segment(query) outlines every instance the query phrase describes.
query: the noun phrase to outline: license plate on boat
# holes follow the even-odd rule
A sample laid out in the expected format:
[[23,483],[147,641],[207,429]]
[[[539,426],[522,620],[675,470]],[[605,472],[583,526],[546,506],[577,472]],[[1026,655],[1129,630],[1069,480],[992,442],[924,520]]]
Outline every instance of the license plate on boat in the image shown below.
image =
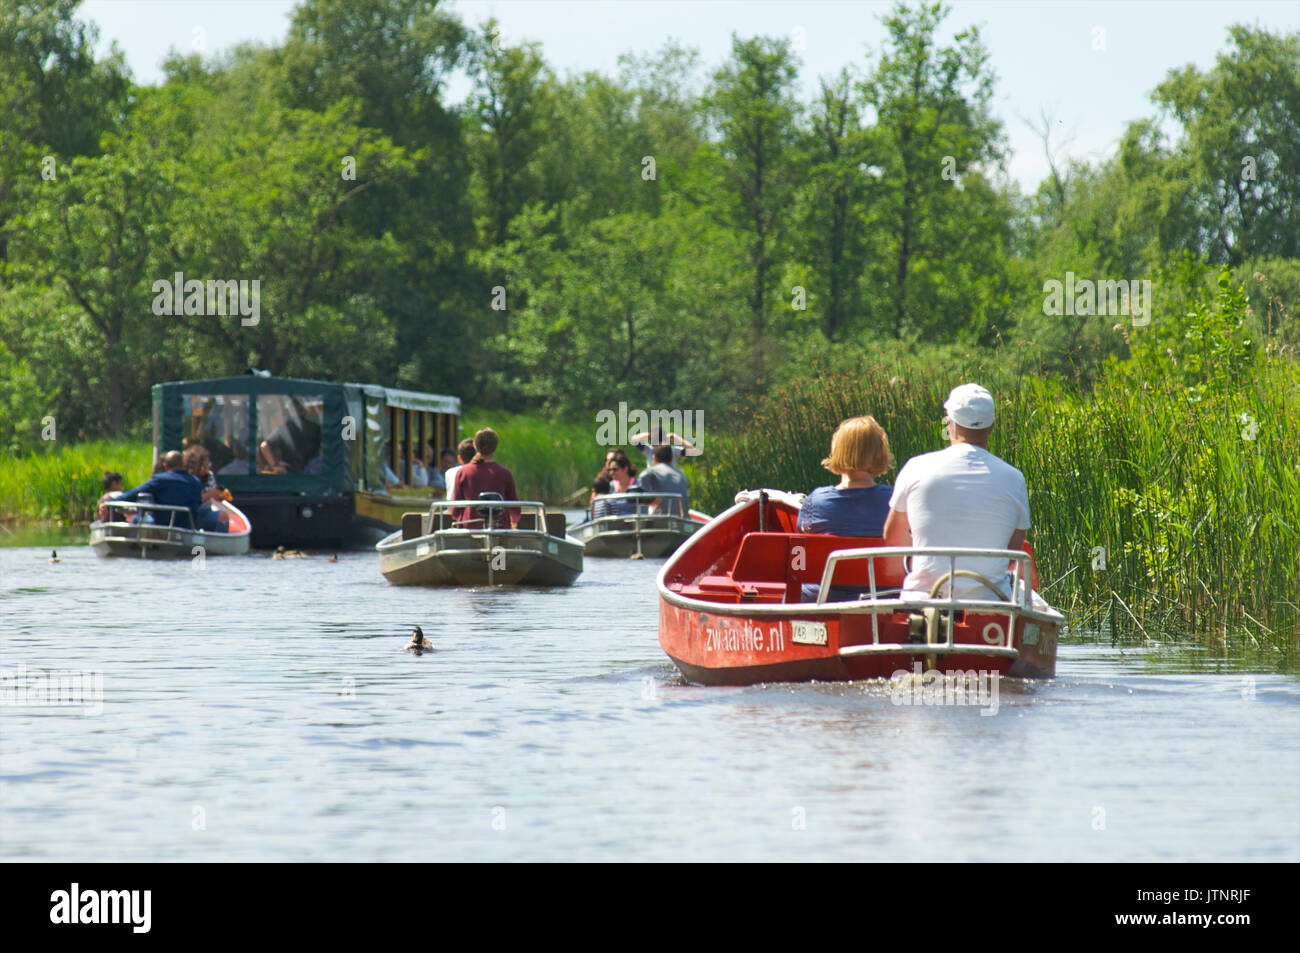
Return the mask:
[[825,623],[804,621],[791,621],[792,631],[791,642],[800,644],[827,645],[827,629]]

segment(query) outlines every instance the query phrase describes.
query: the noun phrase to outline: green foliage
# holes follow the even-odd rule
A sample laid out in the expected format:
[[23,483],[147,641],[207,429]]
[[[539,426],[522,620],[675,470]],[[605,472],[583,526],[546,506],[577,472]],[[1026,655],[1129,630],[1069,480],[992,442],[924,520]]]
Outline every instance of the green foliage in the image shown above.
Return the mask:
[[585,493],[603,461],[603,450],[594,444],[595,422],[585,423],[572,419],[545,419],[535,416],[474,408],[467,411],[461,420],[461,439],[471,438],[478,429],[491,426],[500,436],[500,447],[494,459],[511,469],[521,498],[542,501],[552,505],[574,505],[575,494],[581,494],[585,506]]
[[22,455],[0,457],[0,519],[61,520],[66,523],[87,522],[93,518],[95,504],[104,491],[102,481],[105,470],[115,470],[123,475],[125,488],[129,489],[142,483],[149,478],[152,449],[149,443],[94,441],[72,445],[56,439],[42,450]]
[[1175,117],[1187,132],[1180,154],[1177,181],[1192,184],[1197,228],[1193,249],[1216,263],[1239,264],[1252,254],[1300,258],[1300,88],[1300,34],[1280,35],[1240,25],[1229,28],[1230,49],[1218,56],[1213,69],[1204,74],[1191,65],[1171,71],[1152,98]]
[[1208,395],[1234,391],[1253,378],[1258,346],[1247,324],[1247,303],[1241,286],[1233,287],[1228,269],[1219,271],[1217,293],[1211,298],[1204,288],[1205,265],[1188,255],[1157,271],[1153,286],[1155,302],[1149,326],[1133,328],[1130,339],[1132,361],[1115,365],[1113,379],[1126,386],[1180,393],[1193,403]]

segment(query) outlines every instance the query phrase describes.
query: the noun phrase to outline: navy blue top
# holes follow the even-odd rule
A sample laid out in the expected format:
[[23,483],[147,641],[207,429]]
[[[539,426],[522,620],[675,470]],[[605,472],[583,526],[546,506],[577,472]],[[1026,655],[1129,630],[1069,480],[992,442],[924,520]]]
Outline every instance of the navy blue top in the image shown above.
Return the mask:
[[[186,507],[190,510],[192,519],[196,517],[202,502],[202,483],[196,478],[185,470],[163,471],[154,475],[143,485],[123,493],[118,499],[124,502],[133,502],[142,493],[152,493],[154,503]],[[183,524],[183,519],[178,517],[178,525]]]
[[889,503],[892,493],[892,486],[877,484],[873,487],[840,489],[833,486],[818,487],[806,496],[799,513],[797,525],[800,532],[854,536],[883,537],[884,524],[889,512]]

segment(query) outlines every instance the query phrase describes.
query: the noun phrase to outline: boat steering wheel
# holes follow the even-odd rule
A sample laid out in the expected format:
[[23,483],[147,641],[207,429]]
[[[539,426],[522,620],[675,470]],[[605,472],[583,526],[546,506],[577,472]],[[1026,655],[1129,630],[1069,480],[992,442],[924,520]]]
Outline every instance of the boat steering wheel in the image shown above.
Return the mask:
[[997,585],[981,574],[970,570],[959,569],[953,572],[944,574],[934,583],[929,592],[929,598],[935,598],[943,584],[958,577],[976,579],[1003,601],[1007,601],[1008,597],[999,589]]

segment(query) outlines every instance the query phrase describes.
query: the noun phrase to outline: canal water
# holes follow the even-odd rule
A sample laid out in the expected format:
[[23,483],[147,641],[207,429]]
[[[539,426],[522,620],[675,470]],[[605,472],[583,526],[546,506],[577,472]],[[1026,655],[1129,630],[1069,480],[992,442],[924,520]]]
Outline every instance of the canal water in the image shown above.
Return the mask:
[[[0,673],[8,690],[0,707],[0,859],[9,860],[972,860],[1204,861],[1300,859],[1300,689],[1294,676],[1245,671],[1166,646],[1119,650],[1107,644],[1066,644],[1051,683],[1002,683],[995,715],[973,706],[897,706],[885,682],[710,688],[686,685],[657,646],[656,561],[590,560],[575,587],[555,590],[407,589],[387,585],[371,552],[275,560],[264,554],[161,564],[96,558],[85,545],[63,545],[57,563],[35,546],[0,549]],[[59,672],[76,705],[47,705],[39,686]],[[400,651],[415,623],[435,642],[436,651],[418,658]],[[28,679],[25,697],[12,690],[20,671]]]

